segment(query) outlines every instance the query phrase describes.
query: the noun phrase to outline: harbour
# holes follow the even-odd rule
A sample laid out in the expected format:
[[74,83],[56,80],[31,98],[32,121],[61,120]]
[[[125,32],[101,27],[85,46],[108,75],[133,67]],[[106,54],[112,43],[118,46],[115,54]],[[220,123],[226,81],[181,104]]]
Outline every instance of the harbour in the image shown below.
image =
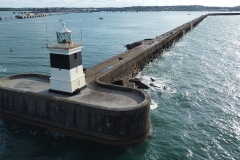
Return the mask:
[[[135,49],[135,48],[113,58],[86,71],[86,81],[88,89],[94,88],[94,91],[84,90],[86,89],[81,90],[81,98],[66,97],[71,101],[67,104],[61,104],[60,95],[52,94],[46,99],[44,98],[39,101],[38,93],[49,96],[49,85],[38,82],[45,81],[50,77],[43,78],[45,76],[37,75],[19,75],[5,78],[1,80],[1,86],[5,88],[1,91],[2,112],[6,117],[8,114],[20,116],[24,114],[22,121],[27,122],[27,119],[33,123],[33,118],[36,122],[34,124],[42,123],[43,119],[47,119],[48,120],[43,122],[52,126],[56,125],[59,129],[65,129],[69,132],[76,132],[77,137],[84,137],[80,134],[89,134],[93,140],[104,143],[109,144],[119,145],[131,143],[135,143],[144,139],[147,137],[150,131],[150,117],[149,112],[150,108],[150,97],[142,91],[131,88],[124,88],[113,85],[110,84],[120,76],[124,79],[130,76],[135,77],[134,72],[137,70],[142,70],[146,64],[157,57],[157,55],[161,53],[194,27],[198,25],[208,15],[205,15],[193,20],[166,33],[152,40],[146,40],[141,42],[142,44]],[[27,92],[35,92],[37,98],[32,97],[31,100],[27,98],[31,95],[24,96],[24,92],[21,95],[18,90]],[[17,91],[16,94],[26,98],[17,101],[14,92],[7,92],[8,87]],[[81,115],[82,106],[88,110],[90,110],[89,113]],[[66,111],[67,115],[64,114],[64,122],[59,123],[63,117],[57,114]],[[136,122],[130,125],[129,128],[125,129],[126,125],[123,125],[135,120]],[[72,102],[75,106],[75,102],[79,103],[79,107],[70,107]],[[99,118],[90,120],[92,114]],[[57,97],[56,101],[52,99],[48,103],[50,97]],[[130,111],[134,111],[136,113],[129,117]],[[116,97],[112,96],[106,93],[112,93],[116,94]],[[38,78],[37,77],[41,78],[37,80],[38,84],[35,83],[34,78]],[[95,79],[95,83],[99,88],[92,84],[91,84]],[[128,100],[128,96],[134,98],[133,100]],[[95,108],[104,108],[99,111]],[[15,109],[15,106],[19,106],[19,109]],[[128,95],[122,98],[121,95]],[[105,113],[105,108],[108,112],[108,114]],[[46,86],[46,88],[41,88],[41,86]],[[104,92],[100,88],[105,88]],[[63,107],[64,107],[63,111],[59,109]],[[42,110],[40,115],[38,110]],[[34,115],[39,115],[39,119]],[[12,79],[17,82],[11,82]],[[111,122],[111,116],[114,121]],[[115,126],[122,126],[123,128],[117,127]],[[119,116],[119,120],[115,121]],[[21,117],[17,119],[21,121]],[[112,125],[112,129],[108,127]],[[139,136],[139,140],[135,139]],[[130,101],[137,102],[136,104]],[[141,117],[138,122],[138,117]],[[34,91],[36,87],[38,90]],[[110,99],[107,101],[103,99]],[[128,103],[130,106],[126,107]],[[122,122],[115,124],[115,122]],[[111,69],[105,69],[111,67]],[[73,133],[69,135],[75,135]],[[42,126],[46,125],[40,124]]]
[[[158,44],[154,42],[151,44],[150,45],[148,44],[150,47],[146,46],[146,47],[141,47],[140,45],[139,47],[141,47],[142,48],[142,50],[148,50],[149,48],[155,45],[155,44]],[[106,71],[110,71],[107,68]],[[153,43],[154,45],[152,45]],[[169,35],[171,32],[170,32]],[[149,41],[149,40],[148,41]],[[150,41],[151,41],[151,40]],[[152,45],[152,46],[151,46]],[[118,59],[119,60],[119,59]],[[116,77],[117,77],[117,76]]]

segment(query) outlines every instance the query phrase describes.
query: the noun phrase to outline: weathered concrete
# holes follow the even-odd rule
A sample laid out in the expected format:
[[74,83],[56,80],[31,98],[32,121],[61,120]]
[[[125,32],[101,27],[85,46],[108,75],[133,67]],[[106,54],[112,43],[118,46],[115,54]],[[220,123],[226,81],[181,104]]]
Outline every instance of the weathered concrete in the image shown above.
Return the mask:
[[164,34],[153,39],[147,39],[140,41],[141,45],[137,46],[132,49],[110,59],[92,68],[85,71],[86,77],[87,88],[82,91],[80,95],[72,96],[60,95],[48,92],[49,87],[49,76],[37,74],[25,74],[6,77],[0,80],[0,116],[11,118],[23,122],[46,128],[72,136],[80,138],[86,138],[101,143],[115,145],[129,144],[138,142],[148,137],[150,130],[150,98],[148,94],[143,91],[136,89],[111,84],[115,81],[120,80],[125,84],[126,80],[135,76],[147,64],[153,60],[183,36],[187,32],[200,23],[200,22],[209,15],[203,15]]
[[0,85],[3,87],[7,87],[13,89],[29,92],[37,93],[42,95],[51,96],[56,96],[67,99],[73,101],[89,104],[102,106],[106,106],[106,108],[125,108],[123,107],[129,108],[133,106],[137,105],[144,101],[144,98],[136,96],[136,95],[123,92],[122,91],[105,89],[106,88],[100,88],[94,85],[88,85],[88,87],[81,92],[81,94],[73,96],[62,95],[60,94],[55,94],[51,92],[48,91],[50,87],[49,80],[49,76],[33,74],[29,74],[23,75],[24,74],[16,76],[8,77],[5,78],[0,81]]

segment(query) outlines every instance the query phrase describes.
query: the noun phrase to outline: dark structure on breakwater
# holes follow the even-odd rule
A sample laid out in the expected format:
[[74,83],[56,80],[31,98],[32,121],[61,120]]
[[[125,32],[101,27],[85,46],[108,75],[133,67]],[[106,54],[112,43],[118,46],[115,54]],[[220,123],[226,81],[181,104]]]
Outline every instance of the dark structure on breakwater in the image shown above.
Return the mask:
[[42,13],[34,14],[30,13],[26,15],[16,15],[15,18],[18,19],[22,19],[31,18],[44,17],[48,15],[46,14],[40,14]]
[[83,89],[79,95],[69,96],[48,92],[50,85],[49,76],[37,74],[23,74],[6,77],[0,80],[0,116],[10,118],[22,122],[46,128],[75,137],[88,139],[105,144],[118,145],[136,143],[148,137],[151,128],[150,117],[150,97],[146,92],[133,88],[115,85],[113,83],[120,80],[127,85],[129,79],[135,76],[144,66],[157,57],[189,31],[209,15],[203,15],[168,32],[153,39],[148,39],[141,41],[141,45],[135,47],[96,66],[86,70],[86,84],[87,88]]

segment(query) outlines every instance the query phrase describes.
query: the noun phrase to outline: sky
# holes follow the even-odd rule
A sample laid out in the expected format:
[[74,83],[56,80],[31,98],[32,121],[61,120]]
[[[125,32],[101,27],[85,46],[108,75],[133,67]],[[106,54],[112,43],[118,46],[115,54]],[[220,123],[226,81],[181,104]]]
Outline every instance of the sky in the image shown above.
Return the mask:
[[240,4],[240,0],[0,0],[0,7],[11,7],[15,8],[28,7],[39,7],[37,8],[46,7],[77,7],[81,8],[88,7],[120,7],[139,6],[159,6],[180,5],[194,5],[215,6],[228,6],[226,7],[239,6]]

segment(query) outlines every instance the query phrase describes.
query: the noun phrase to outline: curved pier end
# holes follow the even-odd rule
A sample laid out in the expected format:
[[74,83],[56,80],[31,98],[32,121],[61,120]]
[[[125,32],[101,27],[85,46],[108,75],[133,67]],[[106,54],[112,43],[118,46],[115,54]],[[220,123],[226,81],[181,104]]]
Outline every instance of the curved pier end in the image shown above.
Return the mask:
[[49,76],[37,74],[21,74],[7,77],[0,79],[0,116],[14,119],[26,123],[31,124],[49,129],[68,135],[79,138],[89,139],[99,143],[114,145],[133,144],[141,141],[147,138],[149,134],[151,126],[150,121],[150,99],[149,95],[139,90],[119,86],[109,85],[110,87],[97,86],[92,82],[87,84],[87,88],[81,91],[81,94],[73,96],[62,95],[48,92],[50,85]]

